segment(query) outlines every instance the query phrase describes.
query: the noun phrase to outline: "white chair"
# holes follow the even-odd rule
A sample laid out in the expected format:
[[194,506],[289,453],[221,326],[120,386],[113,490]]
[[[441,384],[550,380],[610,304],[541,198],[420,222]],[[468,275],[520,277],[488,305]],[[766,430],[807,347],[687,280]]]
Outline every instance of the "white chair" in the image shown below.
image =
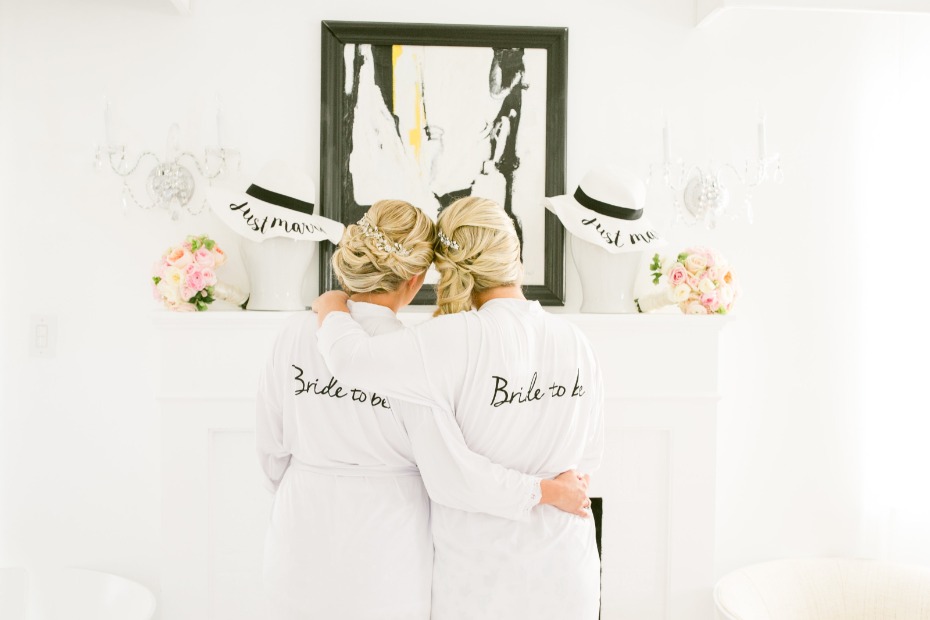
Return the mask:
[[930,568],[871,560],[848,558],[779,559],[750,565],[731,572],[720,579],[715,586],[714,595],[718,618],[730,620],[930,620]]
[[78,568],[38,568],[30,569],[14,568],[0,570],[0,617],[4,620],[150,620],[154,614],[156,603],[154,594],[146,587],[136,582],[113,574]]

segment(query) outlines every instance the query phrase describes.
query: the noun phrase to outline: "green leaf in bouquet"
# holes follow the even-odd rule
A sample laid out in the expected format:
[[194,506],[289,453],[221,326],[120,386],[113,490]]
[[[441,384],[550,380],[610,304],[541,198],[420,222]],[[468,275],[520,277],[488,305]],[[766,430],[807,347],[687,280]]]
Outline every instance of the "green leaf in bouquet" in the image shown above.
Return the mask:
[[206,238],[205,238],[204,242],[204,246],[209,250],[212,251],[214,248],[216,244],[212,239]]
[[657,252],[653,257],[652,261],[650,264],[650,269],[652,276],[653,285],[657,285],[662,275],[661,262],[661,257]]
[[678,254],[677,261],[683,263],[684,263],[688,256],[687,252],[682,252]]
[[157,276],[153,276],[153,278],[152,278],[156,286],[161,280],[161,278]]

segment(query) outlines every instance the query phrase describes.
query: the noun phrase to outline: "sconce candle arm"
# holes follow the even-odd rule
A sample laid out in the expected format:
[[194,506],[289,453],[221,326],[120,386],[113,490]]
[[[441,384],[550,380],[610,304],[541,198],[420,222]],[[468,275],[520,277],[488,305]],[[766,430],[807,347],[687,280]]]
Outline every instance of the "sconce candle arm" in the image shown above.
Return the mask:
[[125,146],[118,146],[98,147],[97,154],[98,165],[102,160],[104,155],[106,155],[107,162],[114,173],[122,177],[127,177],[133,174],[137,169],[143,160],[147,157],[154,159],[156,164],[159,163],[159,158],[154,152],[148,151],[143,152],[136,158],[135,162],[127,170],[124,165],[126,162],[126,151]]
[[[197,170],[198,174],[209,181],[213,180],[220,176],[226,169],[227,149],[221,148],[205,150],[204,162],[202,166],[199,159],[192,153],[188,151],[182,152],[177,158],[177,162],[184,158],[189,159]],[[212,154],[219,162],[217,169],[213,172],[209,172],[209,159]]]

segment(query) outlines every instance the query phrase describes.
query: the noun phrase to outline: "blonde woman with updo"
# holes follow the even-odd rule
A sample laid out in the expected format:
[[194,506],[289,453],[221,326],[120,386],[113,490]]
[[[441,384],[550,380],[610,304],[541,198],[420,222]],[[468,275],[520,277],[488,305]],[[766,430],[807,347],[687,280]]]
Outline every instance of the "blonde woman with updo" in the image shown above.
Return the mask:
[[[316,349],[316,319],[308,312],[290,318],[279,335],[260,381],[256,426],[258,455],[267,484],[276,496],[265,543],[264,586],[269,609],[263,619],[425,620],[430,617],[432,554],[429,498],[413,457],[423,444],[433,444],[440,432],[451,449],[433,461],[444,471],[461,470],[457,480],[433,491],[437,500],[464,510],[481,510],[505,519],[521,518],[529,506],[541,502],[572,506],[584,500],[584,488],[573,473],[552,481],[503,468],[468,450],[456,425],[406,429],[407,421],[432,418],[430,408],[403,403],[367,385],[330,372]],[[366,334],[385,334],[403,327],[394,314],[418,292],[434,256],[435,226],[427,216],[407,202],[391,200],[375,203],[357,225],[348,226],[333,259],[333,269],[349,296],[349,311]],[[386,368],[399,362],[391,351],[382,351],[377,362]]]
[[[380,394],[433,408],[434,416],[417,416],[417,427],[443,426],[439,437],[449,436],[448,426],[457,425],[468,448],[493,462],[528,475],[545,479],[567,470],[576,470],[585,478],[599,466],[603,449],[603,385],[591,345],[575,326],[524,297],[521,287],[523,274],[519,242],[511,219],[495,202],[473,196],[456,201],[439,214],[435,263],[441,277],[437,285],[437,318],[380,336],[369,333],[346,311],[345,296],[335,291],[324,295],[313,304],[322,325],[318,333],[319,351],[338,377],[369,386]],[[435,550],[432,596],[432,620],[509,620],[523,618],[559,620],[595,620],[599,610],[599,563],[593,520],[543,505],[529,508],[521,521],[434,503],[431,523]],[[455,447],[452,441],[437,441],[415,453],[423,475],[430,469],[433,487],[454,483],[461,471],[426,465]]]

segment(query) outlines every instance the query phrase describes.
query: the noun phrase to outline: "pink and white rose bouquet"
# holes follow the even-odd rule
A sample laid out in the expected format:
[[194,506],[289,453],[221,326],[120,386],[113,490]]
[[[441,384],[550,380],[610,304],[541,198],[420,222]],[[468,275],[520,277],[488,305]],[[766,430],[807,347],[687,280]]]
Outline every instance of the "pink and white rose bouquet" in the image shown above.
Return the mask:
[[635,300],[639,312],[648,312],[670,305],[677,305],[681,311],[687,314],[726,314],[730,312],[738,292],[736,279],[725,258],[715,250],[703,247],[693,247],[685,250],[677,255],[674,260],[663,260],[657,253],[650,266],[653,282],[657,286],[664,277],[666,285],[664,289]]
[[216,272],[227,260],[226,255],[216,242],[205,235],[189,236],[180,244],[167,249],[153,267],[153,294],[156,300],[163,302],[168,309],[176,311],[205,311],[215,299],[224,299],[240,305],[245,301],[243,294],[235,288],[218,282]]

